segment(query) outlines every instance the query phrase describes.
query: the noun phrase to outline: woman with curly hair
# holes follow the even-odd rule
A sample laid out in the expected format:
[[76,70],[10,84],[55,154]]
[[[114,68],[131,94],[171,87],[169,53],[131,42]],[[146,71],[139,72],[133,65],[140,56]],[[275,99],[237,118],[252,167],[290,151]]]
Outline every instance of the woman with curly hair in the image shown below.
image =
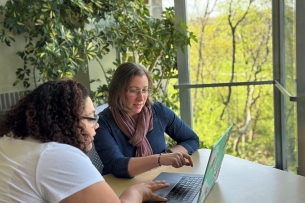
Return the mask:
[[119,198],[114,192],[95,168],[86,154],[92,147],[92,142],[96,133],[98,116],[94,114],[94,107],[86,89],[82,84],[72,80],[61,80],[44,83],[28,94],[0,118],[0,202],[59,202],[63,203],[70,202],[112,202],[140,202],[152,199],[159,201],[167,201],[153,193],[155,190],[169,186],[163,181],[147,181],[133,186],[125,190]]

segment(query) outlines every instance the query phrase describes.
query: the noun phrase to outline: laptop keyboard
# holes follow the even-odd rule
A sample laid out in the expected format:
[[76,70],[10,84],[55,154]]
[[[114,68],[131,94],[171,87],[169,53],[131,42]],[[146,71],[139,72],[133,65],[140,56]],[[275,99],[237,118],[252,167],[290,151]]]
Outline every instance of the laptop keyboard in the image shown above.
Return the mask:
[[196,196],[200,189],[202,184],[203,179],[202,177],[198,177],[182,176],[182,177],[179,181],[174,187],[167,195],[166,198],[169,200],[166,202],[171,203],[191,203]]

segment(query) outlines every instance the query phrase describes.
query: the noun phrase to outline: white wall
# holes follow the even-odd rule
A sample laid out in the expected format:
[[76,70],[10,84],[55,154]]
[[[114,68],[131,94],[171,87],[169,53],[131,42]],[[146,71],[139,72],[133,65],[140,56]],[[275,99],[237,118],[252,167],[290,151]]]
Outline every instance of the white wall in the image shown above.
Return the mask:
[[[90,89],[91,91],[95,91],[99,85],[106,84],[105,76],[104,75],[101,67],[97,61],[90,61],[89,64],[89,78],[92,79],[99,79],[102,81],[99,83],[95,82],[90,84]],[[114,64],[113,63],[115,60],[117,56],[117,54],[116,50],[109,47],[110,48],[110,52],[105,56],[103,56],[103,60],[102,58],[101,63],[103,67],[105,70],[106,71],[111,68],[111,69],[115,69],[116,68]]]
[[[13,84],[15,82],[16,78],[15,71],[16,73],[17,68],[22,68],[23,66],[23,61],[20,57],[16,55],[17,51],[21,50],[21,48],[25,46],[24,38],[20,37],[16,37],[15,39],[16,41],[11,43],[11,46],[9,47],[4,43],[0,42],[0,93],[7,92],[24,90],[24,88],[22,84],[18,84],[18,85],[14,87]],[[3,5],[5,4],[6,0],[0,0],[0,4]],[[4,18],[0,16],[0,22],[2,22]],[[2,27],[4,26],[0,25],[0,29],[4,28]]]
[[15,83],[16,77],[15,73],[17,69],[23,67],[23,60],[18,56],[16,54],[18,50],[18,46],[21,47],[20,44],[22,44],[20,39],[16,39],[16,43],[12,43],[10,48],[4,43],[0,43],[0,93],[4,92],[19,91],[24,90],[24,88],[22,84],[18,84],[18,85],[14,87],[13,85],[14,81]]

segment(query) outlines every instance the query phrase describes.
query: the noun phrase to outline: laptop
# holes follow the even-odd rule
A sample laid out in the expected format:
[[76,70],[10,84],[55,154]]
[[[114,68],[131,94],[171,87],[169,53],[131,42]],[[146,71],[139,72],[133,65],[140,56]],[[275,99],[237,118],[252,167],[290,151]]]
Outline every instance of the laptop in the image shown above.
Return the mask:
[[162,172],[153,180],[164,180],[170,184],[170,186],[162,189],[155,192],[155,194],[168,198],[168,203],[180,203],[202,203],[205,199],[209,193],[218,177],[222,162],[225,154],[228,138],[233,125],[231,125],[219,139],[214,145],[211,151],[207,165],[206,170],[204,175],[198,174],[189,174],[166,172]]

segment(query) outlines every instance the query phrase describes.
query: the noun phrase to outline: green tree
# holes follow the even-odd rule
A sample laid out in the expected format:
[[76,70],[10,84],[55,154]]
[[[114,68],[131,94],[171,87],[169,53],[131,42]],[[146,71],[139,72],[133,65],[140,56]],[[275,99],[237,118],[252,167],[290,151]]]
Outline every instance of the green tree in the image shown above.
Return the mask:
[[[224,2],[217,2],[215,8],[211,1],[209,6],[205,5],[202,16],[194,18],[189,21],[190,30],[198,36],[199,42],[191,46],[191,69],[192,83],[199,84],[263,81],[266,80],[272,80],[272,65],[271,16],[270,1],[249,1],[229,0]],[[234,123],[234,128],[229,142],[228,153],[240,157],[268,165],[274,165],[273,100],[272,95],[273,89],[271,85],[262,85],[260,86],[248,85],[249,86],[204,88],[192,90],[194,119],[194,129],[199,135],[204,147],[210,148],[230,124]]]

